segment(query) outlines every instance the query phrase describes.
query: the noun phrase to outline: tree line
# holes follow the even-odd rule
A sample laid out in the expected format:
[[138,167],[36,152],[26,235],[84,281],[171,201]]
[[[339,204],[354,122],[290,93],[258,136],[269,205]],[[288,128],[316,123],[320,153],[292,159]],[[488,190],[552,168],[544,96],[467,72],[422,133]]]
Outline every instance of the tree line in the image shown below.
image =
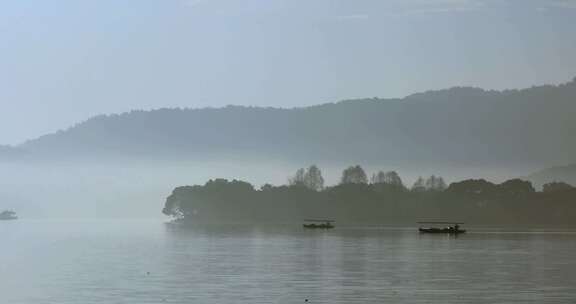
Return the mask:
[[164,206],[163,213],[181,221],[214,222],[279,222],[300,221],[305,218],[331,218],[343,222],[384,223],[404,223],[429,220],[455,220],[479,224],[569,225],[575,225],[576,219],[576,188],[566,183],[557,181],[546,184],[541,191],[536,191],[530,182],[519,179],[511,179],[498,184],[482,179],[469,179],[451,183],[447,186],[442,177],[433,175],[427,178],[418,178],[410,188],[405,186],[399,174],[394,171],[378,171],[369,178],[361,166],[355,165],[344,169],[338,185],[325,186],[321,170],[316,165],[297,170],[288,180],[288,184],[276,186],[267,183],[258,189],[248,182],[237,180],[215,179],[200,185],[177,187],[167,199]]
[[[444,179],[440,176],[432,175],[425,179],[421,176],[417,179],[410,189],[405,186],[399,174],[395,171],[386,171],[381,170],[373,174],[369,179],[364,169],[359,165],[353,165],[344,169],[340,178],[340,184],[381,184],[396,188],[399,190],[422,191],[444,191],[447,187]],[[324,179],[321,171],[316,165],[312,165],[307,168],[301,168],[296,171],[295,175],[288,179],[288,185],[293,186],[303,186],[316,191],[320,191],[324,189]]]

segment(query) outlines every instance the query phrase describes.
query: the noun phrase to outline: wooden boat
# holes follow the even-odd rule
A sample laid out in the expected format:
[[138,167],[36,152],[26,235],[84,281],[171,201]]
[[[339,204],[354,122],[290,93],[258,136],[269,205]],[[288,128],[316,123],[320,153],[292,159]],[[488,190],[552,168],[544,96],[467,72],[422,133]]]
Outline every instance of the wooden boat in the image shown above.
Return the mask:
[[436,227],[430,227],[422,228],[424,227],[419,227],[419,232],[422,233],[445,234],[461,234],[466,232],[466,230],[460,228],[460,224],[461,225],[465,223],[453,222],[419,222],[419,224],[445,225],[449,225],[450,226],[440,228]]
[[303,224],[303,227],[309,229],[331,229],[335,227],[332,223],[335,221],[333,220],[321,220],[311,219],[307,219],[306,222],[311,222],[313,223]]
[[0,220],[14,220],[18,218],[16,215],[17,214],[13,211],[6,210],[0,213]]
[[464,233],[467,231],[463,229],[454,230],[456,229],[446,228],[436,228],[430,227],[432,228],[419,228],[419,232],[424,233],[435,233],[454,234],[459,234]]

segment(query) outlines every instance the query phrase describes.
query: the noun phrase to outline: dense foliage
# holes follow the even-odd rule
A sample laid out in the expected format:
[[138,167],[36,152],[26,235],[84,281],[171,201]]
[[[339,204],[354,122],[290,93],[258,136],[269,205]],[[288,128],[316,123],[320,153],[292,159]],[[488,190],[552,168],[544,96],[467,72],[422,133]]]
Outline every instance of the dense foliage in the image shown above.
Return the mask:
[[[485,224],[576,225],[576,188],[566,184],[551,183],[545,186],[543,193],[535,191],[530,182],[514,178],[498,185],[482,179],[477,180],[471,179],[453,183],[446,188],[439,181],[440,177],[417,180],[415,185],[409,190],[396,179],[378,179],[373,183],[359,182],[354,178],[343,178],[339,185],[318,189],[301,183],[279,186],[265,185],[258,189],[245,181],[220,179],[210,180],[204,185],[177,187],[166,201],[163,213],[184,221],[207,222],[286,222],[299,221],[305,218],[331,218],[341,222],[395,224],[429,220],[458,220],[473,224]],[[357,167],[350,167],[344,172],[357,171]]]

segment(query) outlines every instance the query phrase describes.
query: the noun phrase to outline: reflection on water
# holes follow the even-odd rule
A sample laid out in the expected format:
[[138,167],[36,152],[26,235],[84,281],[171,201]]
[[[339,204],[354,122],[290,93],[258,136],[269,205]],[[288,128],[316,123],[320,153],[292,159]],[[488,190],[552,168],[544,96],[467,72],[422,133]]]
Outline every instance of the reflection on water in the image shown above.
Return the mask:
[[339,228],[329,231],[304,230],[297,226],[204,226],[183,228],[152,221],[22,221],[0,222],[2,241],[0,273],[0,286],[3,303],[303,303],[306,298],[311,303],[568,303],[576,299],[576,260],[572,257],[576,247],[576,232],[500,232],[496,230],[480,230],[458,237],[439,235],[420,235],[412,228]]

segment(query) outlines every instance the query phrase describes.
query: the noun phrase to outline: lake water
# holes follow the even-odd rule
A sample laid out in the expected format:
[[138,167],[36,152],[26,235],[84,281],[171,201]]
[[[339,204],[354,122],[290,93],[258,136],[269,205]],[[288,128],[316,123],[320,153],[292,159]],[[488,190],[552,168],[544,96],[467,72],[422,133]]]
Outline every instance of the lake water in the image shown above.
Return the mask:
[[418,234],[414,228],[337,228],[330,231],[306,231],[297,226],[236,226],[177,228],[158,221],[56,221],[17,220],[0,222],[0,303],[203,303],[304,303],[306,298],[311,303],[576,303],[576,233],[568,231],[554,232],[476,230],[458,237]]

